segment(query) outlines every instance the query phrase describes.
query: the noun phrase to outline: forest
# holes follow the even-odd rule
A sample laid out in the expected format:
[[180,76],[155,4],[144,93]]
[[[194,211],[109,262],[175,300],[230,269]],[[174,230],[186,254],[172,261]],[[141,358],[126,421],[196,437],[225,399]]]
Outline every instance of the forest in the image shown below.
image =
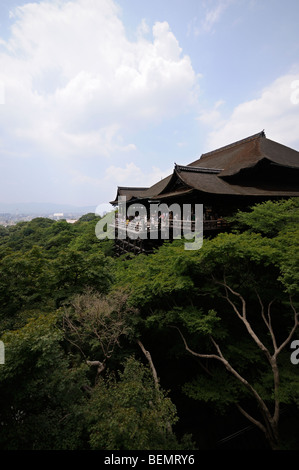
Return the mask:
[[298,326],[299,304],[299,203],[297,198],[259,203],[242,212],[238,211],[230,219],[230,231],[204,240],[202,249],[186,251],[183,240],[167,241],[152,254],[115,257],[112,240],[98,240],[94,232],[99,216],[87,214],[73,224],[40,217],[0,229],[0,338],[6,357],[0,367],[0,450],[209,450],[234,449],[299,450],[299,330]]

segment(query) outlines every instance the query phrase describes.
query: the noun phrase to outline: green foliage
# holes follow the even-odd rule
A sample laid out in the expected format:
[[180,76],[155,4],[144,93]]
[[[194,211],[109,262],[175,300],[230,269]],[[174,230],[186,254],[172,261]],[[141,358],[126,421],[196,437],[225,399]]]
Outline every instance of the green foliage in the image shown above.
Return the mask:
[[90,404],[89,424],[91,448],[95,450],[171,450],[180,449],[180,445],[171,429],[177,420],[176,409],[174,405],[161,388],[156,388],[149,370],[134,358],[130,357],[126,361],[123,372],[118,371],[119,379],[112,373],[105,379],[101,378],[94,389]]
[[226,412],[227,408],[233,405],[240,400],[240,395],[246,396],[245,390],[241,387],[239,383],[227,374],[224,369],[219,368],[213,371],[214,373],[212,379],[211,377],[207,378],[202,375],[196,376],[191,382],[187,383],[183,386],[183,391],[191,398],[205,402],[212,406],[223,415]]
[[[97,449],[120,450],[143,449],[169,450],[194,448],[190,438],[179,441],[173,429],[180,429],[179,435],[209,428],[209,418],[189,412],[195,402],[208,403],[210,409],[225,416],[236,403],[258,415],[251,392],[228,372],[221,361],[191,356],[190,351],[208,354],[220,353],[249,382],[272,410],[275,397],[288,409],[297,410],[299,405],[297,368],[290,361],[289,344],[279,356],[280,386],[274,393],[273,374],[265,355],[257,346],[236,313],[241,314],[245,302],[247,318],[255,333],[273,354],[272,338],[264,320],[270,318],[278,345],[288,336],[293,324],[294,310],[298,310],[299,262],[298,198],[275,202],[269,201],[255,206],[246,212],[238,212],[234,218],[234,231],[205,239],[201,250],[185,251],[183,241],[167,242],[152,255],[112,258],[113,240],[98,240],[94,232],[99,217],[88,213],[74,224],[41,218],[0,229],[0,334],[5,345],[6,363],[0,366],[0,449]],[[160,382],[163,386],[156,387],[149,369],[140,363],[141,352],[136,341],[143,338],[161,375]],[[108,366],[100,371],[91,366],[92,361]],[[296,445],[285,435],[289,448]]]
[[173,300],[185,298],[193,289],[193,282],[189,276],[185,271],[183,266],[184,258],[183,254],[184,252],[182,245],[177,246],[166,243],[156,253],[147,256],[141,255],[134,258],[128,261],[124,260],[119,261],[115,266],[116,270],[114,288],[124,287],[130,294],[130,301],[135,305],[145,308],[150,305],[160,306],[163,305],[173,305]]
[[79,222],[88,222],[93,221],[98,222],[101,218],[101,217],[93,213],[89,213],[80,217]]
[[74,249],[61,250],[55,261],[53,261],[53,265],[55,273],[55,295],[58,302],[65,301],[75,294],[81,293],[87,288],[93,288],[102,293],[108,292],[112,279],[110,272],[111,261],[101,252],[95,253],[89,253],[77,251]]
[[291,198],[291,199],[275,201],[269,201],[253,206],[249,212],[239,211],[237,213],[231,220],[236,223],[236,227],[248,229],[252,232],[259,232],[270,237],[275,236],[280,232],[291,229],[295,226],[298,226],[299,220],[299,198]]
[[21,329],[5,333],[2,339],[5,344],[5,364],[0,367],[0,393],[1,397],[0,412],[0,448],[4,450],[35,450],[76,449],[82,446],[82,433],[84,429],[84,413],[85,399],[82,393],[82,386],[87,382],[85,376],[86,372],[85,367],[72,368],[70,360],[62,348],[63,332],[59,325],[60,319],[59,314],[54,313],[33,318]]
[[275,242],[278,255],[280,270],[279,280],[283,284],[285,291],[292,295],[298,295],[299,281],[299,252],[298,247],[299,233],[299,229],[296,225],[288,230],[281,233],[276,237]]
[[196,309],[193,307],[187,307],[180,312],[180,317],[190,332],[199,334],[204,335],[209,335],[215,332],[216,327],[217,323],[222,320],[217,316],[217,311],[210,309],[206,314],[201,310]]
[[37,218],[29,222],[23,222],[2,230],[3,236],[0,237],[0,295],[1,309],[0,314],[1,330],[13,327],[17,317],[23,312],[34,309],[51,310],[69,299],[73,294],[82,292],[88,287],[97,289],[100,293],[107,292],[112,282],[112,273],[111,266],[113,262],[111,257],[107,256],[108,250],[107,246],[103,247],[99,242],[94,233],[96,220],[80,221],[76,224],[68,224],[65,220],[55,222],[49,219]]
[[99,241],[95,235],[95,227],[99,217],[88,213],[85,218],[83,215],[75,224],[69,224],[64,220],[54,221],[50,219],[38,217],[28,222],[21,222],[13,226],[5,227],[1,227],[0,238],[0,259],[2,253],[10,249],[14,251],[25,252],[29,250],[34,246],[38,246],[45,250],[49,258],[54,259],[62,249],[73,248],[82,251],[94,252],[99,251],[104,252],[108,255],[111,250],[111,241]]
[[9,326],[9,320],[13,320],[13,317],[21,310],[25,310],[36,306],[43,307],[52,295],[54,272],[52,263],[47,260],[43,251],[38,247],[34,247],[27,252],[23,253],[15,252],[11,252],[2,258],[0,262],[0,290],[1,310],[0,317],[4,325],[6,322]]

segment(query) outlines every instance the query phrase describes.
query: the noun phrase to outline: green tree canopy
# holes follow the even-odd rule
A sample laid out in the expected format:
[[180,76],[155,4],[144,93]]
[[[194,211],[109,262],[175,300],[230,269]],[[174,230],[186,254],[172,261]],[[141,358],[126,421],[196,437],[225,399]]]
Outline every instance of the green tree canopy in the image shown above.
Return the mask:
[[[184,447],[177,440],[171,428],[178,420],[175,406],[160,387],[155,387],[154,381],[148,368],[132,357],[126,360],[123,372],[118,371],[118,378],[112,373],[105,379],[101,378],[93,391],[90,405],[89,422],[91,448],[97,450],[103,449],[108,450],[176,450]],[[189,442],[189,448],[193,448],[190,439],[187,435],[184,440]]]
[[2,338],[5,345],[5,364],[0,367],[0,449],[5,450],[64,450],[78,449],[85,446],[83,436],[85,425],[84,415],[85,399],[83,388],[88,382],[86,375],[87,366],[72,367],[71,357],[66,356],[63,346],[63,331],[60,325],[61,317],[59,313],[43,314],[29,320],[23,328],[5,333]]

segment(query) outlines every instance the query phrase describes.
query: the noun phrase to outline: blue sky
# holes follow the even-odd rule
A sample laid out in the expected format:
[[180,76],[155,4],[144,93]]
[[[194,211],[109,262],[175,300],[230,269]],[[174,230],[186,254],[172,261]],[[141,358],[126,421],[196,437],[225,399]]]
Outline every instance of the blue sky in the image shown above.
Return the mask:
[[299,150],[299,0],[150,0],[57,0],[47,1],[1,0],[0,9],[0,202],[46,202],[98,206],[107,203],[115,197],[117,186],[149,186],[172,171],[174,163],[187,164],[206,152],[264,130],[270,139]]

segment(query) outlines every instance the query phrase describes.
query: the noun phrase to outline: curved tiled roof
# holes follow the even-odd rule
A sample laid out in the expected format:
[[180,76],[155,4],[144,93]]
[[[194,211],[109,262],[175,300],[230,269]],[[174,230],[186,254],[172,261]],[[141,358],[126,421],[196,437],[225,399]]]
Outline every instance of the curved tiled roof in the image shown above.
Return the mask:
[[[174,172],[149,188],[118,188],[118,194],[123,190],[128,200],[134,198],[141,200],[150,199],[165,199],[183,195],[195,191],[221,195],[276,196],[299,196],[299,152],[283,145],[266,138],[264,131],[202,155],[199,159],[185,166],[175,164]],[[251,183],[242,184],[240,176],[245,174],[254,169],[254,175],[258,175],[262,167],[264,172],[273,171],[274,166],[280,166],[289,171],[293,171],[292,175],[293,181],[292,186],[286,181],[270,184],[266,181],[255,181],[255,176],[251,177]]]
[[243,169],[252,167],[262,160],[266,159],[274,163],[289,167],[299,168],[299,152],[283,145],[266,138],[264,131],[247,138],[208,153],[203,154],[200,158],[188,166],[206,167],[211,168],[220,168],[222,170],[219,176],[224,177],[236,174]]
[[172,174],[168,176],[159,181],[149,188],[142,194],[142,198],[150,198],[155,196],[161,193],[165,188],[169,182],[172,177]]
[[179,173],[179,178],[189,187],[202,192],[223,195],[240,195],[263,196],[294,196],[299,195],[299,187],[297,191],[286,189],[271,188],[266,189],[258,186],[248,186],[235,184],[231,184],[220,177],[221,176],[214,173],[189,172],[183,171]]
[[117,192],[115,200],[110,202],[110,204],[114,205],[118,203],[118,198],[121,196],[125,196],[127,201],[128,201],[134,198],[140,197],[148,188],[138,187],[120,187],[120,185],[117,189]]

